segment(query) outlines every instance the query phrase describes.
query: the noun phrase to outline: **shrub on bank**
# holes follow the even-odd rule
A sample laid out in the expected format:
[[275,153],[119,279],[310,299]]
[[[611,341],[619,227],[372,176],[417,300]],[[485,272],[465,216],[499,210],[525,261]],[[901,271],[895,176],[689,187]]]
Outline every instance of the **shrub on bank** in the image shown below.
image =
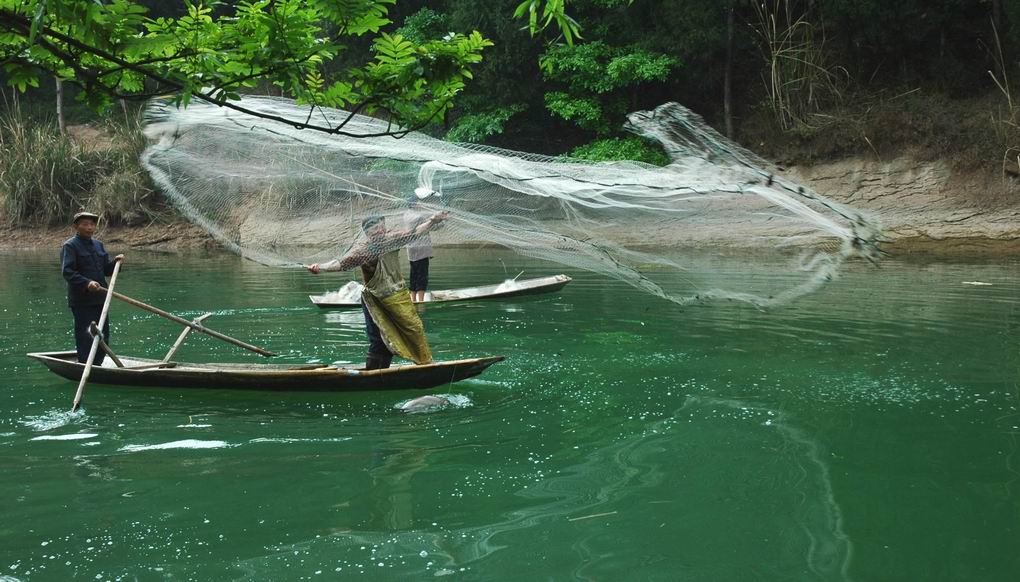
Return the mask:
[[102,215],[110,224],[133,224],[152,219],[162,204],[137,160],[145,146],[145,139],[136,124],[110,124],[94,138],[76,137],[71,134],[60,134],[54,120],[29,117],[15,107],[0,113],[0,206],[4,222],[23,224],[58,224],[66,222],[77,210],[87,208]]
[[594,161],[617,161],[624,160],[644,162],[660,166],[670,164],[670,159],[658,145],[639,137],[633,137],[621,138],[606,138],[598,139],[578,147],[570,152],[570,157]]

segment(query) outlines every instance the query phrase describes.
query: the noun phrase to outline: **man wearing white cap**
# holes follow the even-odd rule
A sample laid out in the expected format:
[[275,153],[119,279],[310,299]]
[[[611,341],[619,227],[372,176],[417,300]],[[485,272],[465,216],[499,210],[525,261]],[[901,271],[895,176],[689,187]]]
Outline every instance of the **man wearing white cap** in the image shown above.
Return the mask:
[[[116,261],[124,259],[122,254],[111,260],[103,244],[94,238],[99,216],[85,211],[74,214],[73,225],[76,234],[63,243],[61,254],[61,266],[62,274],[68,285],[68,303],[74,318],[74,333],[78,361],[83,363],[87,360],[93,340],[90,330],[91,323],[99,321],[105,296],[99,289],[108,285],[104,276],[112,274]],[[110,344],[109,316],[102,331],[105,341]],[[104,353],[100,350],[95,357],[94,364],[101,365],[104,359]]]
[[[434,256],[431,236],[427,233],[411,241],[406,248],[410,265],[409,289],[413,302],[424,302],[428,284],[430,259]],[[404,214],[404,221],[407,229],[412,231],[429,218],[432,214],[422,210],[420,202],[438,193],[426,187],[420,187],[415,189],[414,195],[408,198],[408,208]]]

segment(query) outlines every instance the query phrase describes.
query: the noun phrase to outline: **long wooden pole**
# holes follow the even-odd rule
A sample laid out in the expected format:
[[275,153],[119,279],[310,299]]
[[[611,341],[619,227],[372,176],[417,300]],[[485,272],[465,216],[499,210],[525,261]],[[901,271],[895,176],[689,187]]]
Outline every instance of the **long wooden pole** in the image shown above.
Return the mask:
[[239,340],[205,327],[199,323],[193,322],[174,315],[160,309],[119,293],[111,291],[111,296],[144,310],[155,314],[190,328],[198,332],[207,334],[220,340],[256,353],[264,356],[271,357],[277,354]]
[[[109,290],[104,301],[97,327],[100,333],[94,334],[92,344],[88,358],[73,401],[72,412],[76,412],[79,407],[83,394],[84,389],[91,371],[95,357],[101,341],[103,328],[106,321],[114,287],[123,260],[118,258],[115,262],[114,268],[109,285]],[[100,287],[100,289],[107,290]]]

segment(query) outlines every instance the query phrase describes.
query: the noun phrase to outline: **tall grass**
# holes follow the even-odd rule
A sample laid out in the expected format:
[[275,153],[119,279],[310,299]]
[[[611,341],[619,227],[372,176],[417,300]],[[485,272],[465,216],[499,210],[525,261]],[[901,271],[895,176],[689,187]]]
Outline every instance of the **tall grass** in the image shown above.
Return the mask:
[[1003,96],[1004,106],[992,115],[992,125],[1004,151],[1002,161],[1002,174],[1014,177],[1020,177],[1020,104],[1015,100],[1008,74],[1010,64],[1004,56],[1001,42],[994,18],[991,23],[995,45],[994,50],[988,50],[995,65],[995,71],[989,69],[988,73]]
[[102,139],[85,139],[69,134],[61,135],[54,120],[26,115],[16,103],[10,104],[0,115],[0,222],[11,224],[65,224],[76,211],[86,209],[98,213],[110,224],[131,224],[150,220],[160,203],[137,159],[145,146],[145,139],[136,123],[117,124],[105,123],[102,131],[95,132]]
[[809,20],[805,9],[801,9],[787,0],[764,0],[753,3],[757,20],[754,24],[762,54],[766,62],[764,80],[767,92],[766,103],[783,130],[801,126],[812,127],[808,116],[817,112],[824,106],[841,99],[841,87],[849,76],[844,68],[830,65],[826,59],[824,31]]

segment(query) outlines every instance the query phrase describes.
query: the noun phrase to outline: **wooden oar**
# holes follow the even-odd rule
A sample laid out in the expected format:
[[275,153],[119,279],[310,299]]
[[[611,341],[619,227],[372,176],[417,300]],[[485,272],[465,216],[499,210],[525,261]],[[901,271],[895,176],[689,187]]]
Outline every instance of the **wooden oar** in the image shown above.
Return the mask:
[[190,328],[198,332],[207,334],[220,340],[256,353],[269,357],[276,356],[277,354],[239,340],[205,327],[199,323],[193,322],[174,315],[160,309],[119,293],[111,291],[110,295],[141,309],[145,310]]
[[[89,355],[74,398],[71,413],[76,412],[79,407],[83,394],[84,388],[92,369],[94,360],[102,338],[102,330],[106,321],[110,304],[114,286],[123,260],[119,258],[115,260],[114,269],[109,284],[110,291],[106,295],[97,327],[100,332],[94,335],[92,344]],[[100,287],[103,291],[107,290]]]

